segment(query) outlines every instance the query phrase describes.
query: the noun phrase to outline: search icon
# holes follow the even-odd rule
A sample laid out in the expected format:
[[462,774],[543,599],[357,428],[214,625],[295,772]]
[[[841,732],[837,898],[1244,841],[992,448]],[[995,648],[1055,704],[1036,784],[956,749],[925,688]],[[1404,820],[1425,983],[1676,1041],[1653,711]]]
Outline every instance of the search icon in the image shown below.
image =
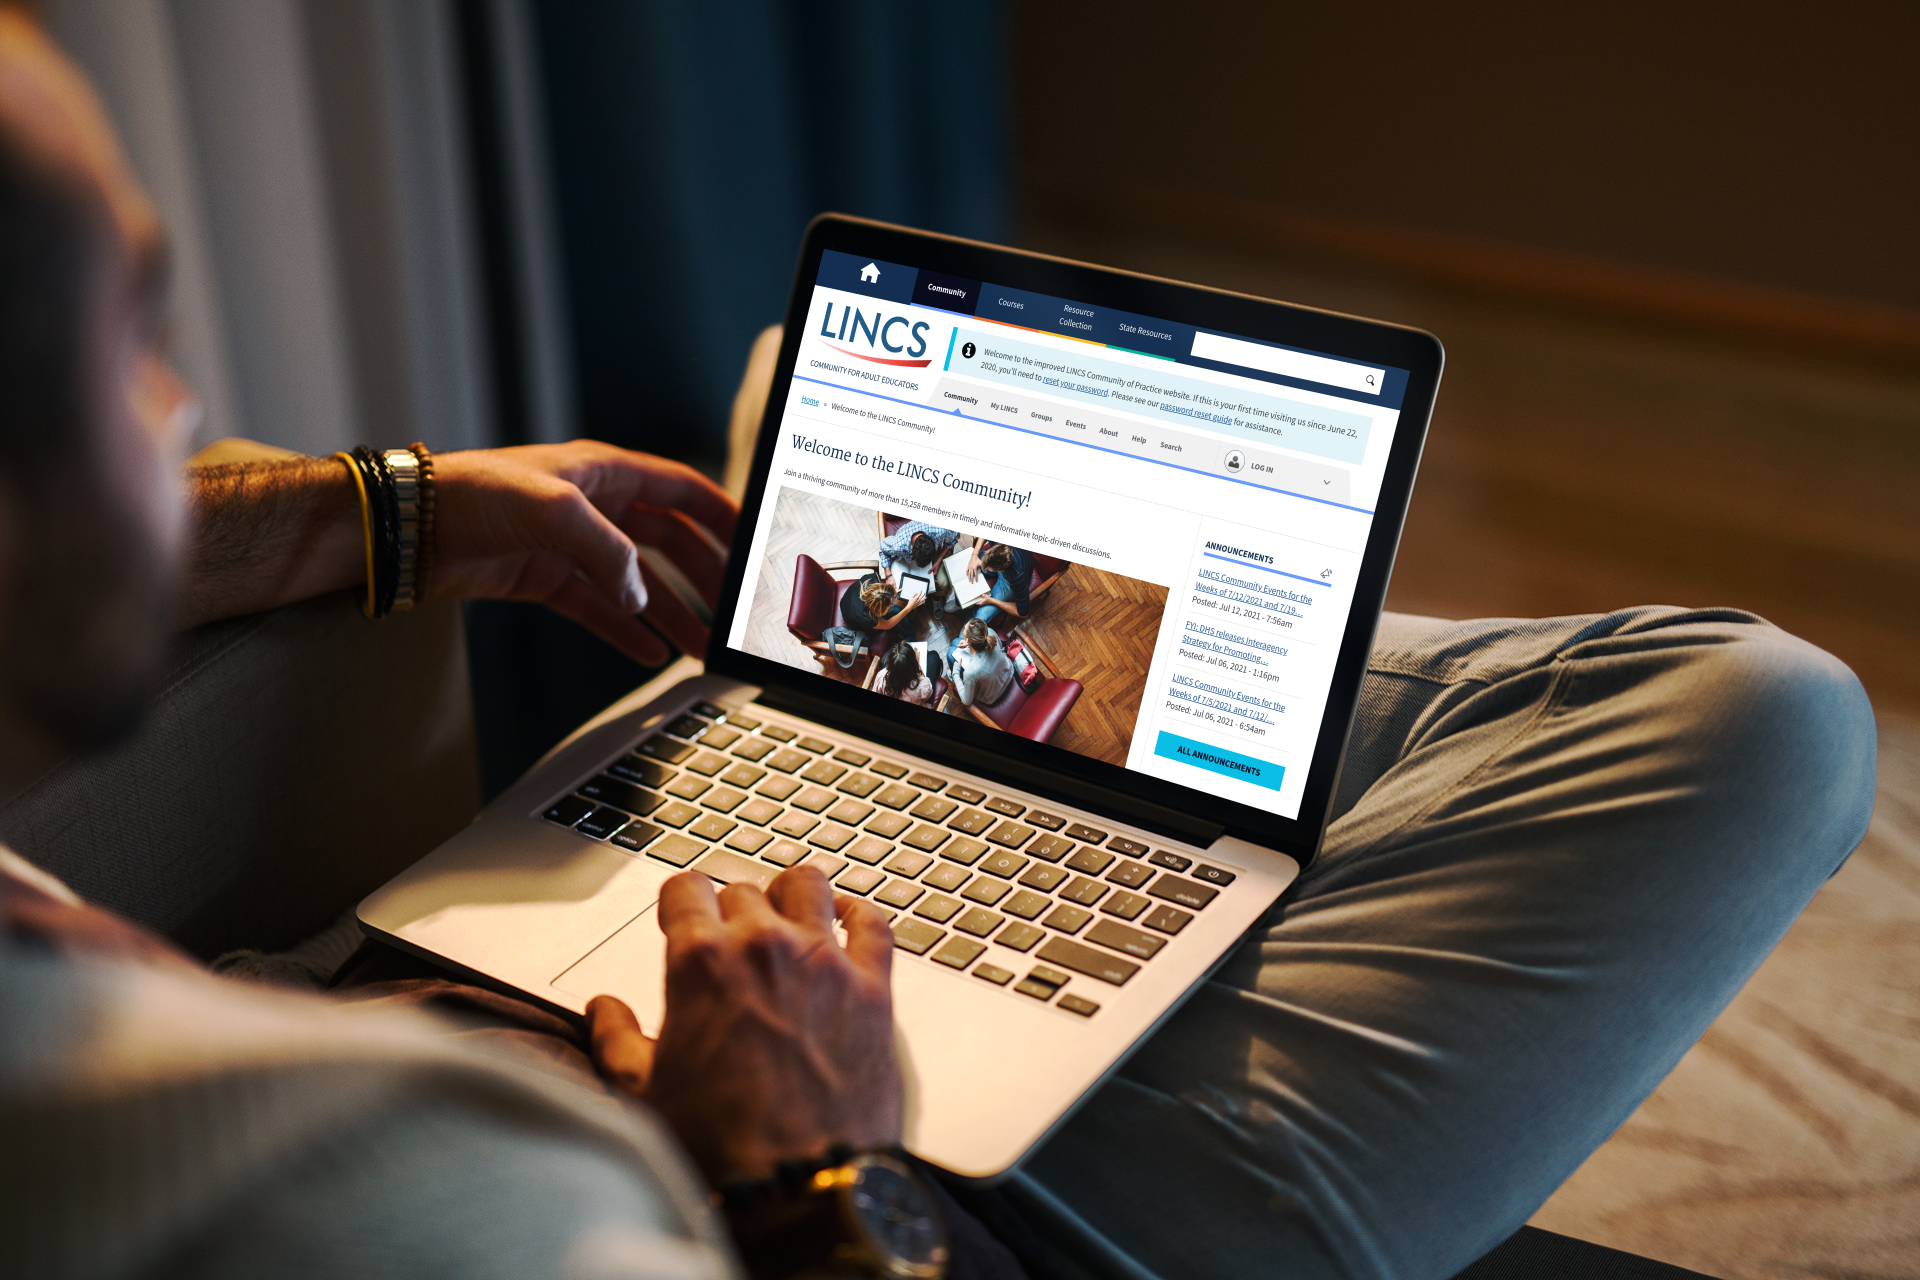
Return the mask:
[[1374,375],[1368,373],[1365,378],[1366,383],[1368,386],[1372,386],[1376,385]]

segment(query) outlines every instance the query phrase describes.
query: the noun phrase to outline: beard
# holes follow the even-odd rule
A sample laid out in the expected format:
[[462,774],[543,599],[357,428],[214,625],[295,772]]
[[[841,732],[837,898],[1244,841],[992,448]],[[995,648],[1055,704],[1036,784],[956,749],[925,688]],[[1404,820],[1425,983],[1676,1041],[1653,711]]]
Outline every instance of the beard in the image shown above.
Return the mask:
[[69,483],[31,504],[34,516],[23,530],[11,632],[0,643],[0,684],[20,726],[60,753],[95,751],[120,743],[139,726],[162,671],[175,594],[170,565],[152,533],[134,513],[118,506],[98,488]]

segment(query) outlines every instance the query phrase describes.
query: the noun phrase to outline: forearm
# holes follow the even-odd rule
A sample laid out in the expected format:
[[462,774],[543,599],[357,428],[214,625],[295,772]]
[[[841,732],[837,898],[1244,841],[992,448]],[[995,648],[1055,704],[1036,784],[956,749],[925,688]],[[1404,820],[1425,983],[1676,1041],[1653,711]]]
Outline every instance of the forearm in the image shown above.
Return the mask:
[[178,622],[183,628],[258,611],[366,583],[365,543],[358,496],[345,466],[335,459],[303,458],[188,469],[192,549]]

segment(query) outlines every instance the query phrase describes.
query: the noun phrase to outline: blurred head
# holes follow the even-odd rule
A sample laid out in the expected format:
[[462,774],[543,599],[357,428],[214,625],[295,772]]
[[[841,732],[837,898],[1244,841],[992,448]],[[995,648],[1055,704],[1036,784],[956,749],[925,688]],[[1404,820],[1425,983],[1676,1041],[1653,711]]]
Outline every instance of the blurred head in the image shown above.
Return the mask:
[[980,558],[980,564],[985,568],[999,573],[1011,567],[1012,561],[1011,548],[1004,544],[994,544]]
[[898,697],[914,687],[922,677],[922,668],[913,648],[906,641],[897,641],[887,650],[881,681],[885,693]]
[[996,634],[977,617],[968,620],[963,629],[963,638],[968,648],[979,653],[989,652],[997,642]]
[[898,595],[892,584],[876,579],[862,587],[859,594],[859,598],[870,614],[877,620],[890,614],[898,602]]
[[159,667],[184,540],[180,467],[193,423],[193,400],[158,352],[166,249],[157,216],[129,172],[97,100],[79,73],[26,17],[0,8],[0,389],[6,400],[0,414],[0,773],[34,766],[50,756],[112,742],[135,724]]
[[910,538],[909,551],[911,560],[917,566],[924,568],[931,566],[937,557],[938,549],[934,539],[925,531],[918,531]]

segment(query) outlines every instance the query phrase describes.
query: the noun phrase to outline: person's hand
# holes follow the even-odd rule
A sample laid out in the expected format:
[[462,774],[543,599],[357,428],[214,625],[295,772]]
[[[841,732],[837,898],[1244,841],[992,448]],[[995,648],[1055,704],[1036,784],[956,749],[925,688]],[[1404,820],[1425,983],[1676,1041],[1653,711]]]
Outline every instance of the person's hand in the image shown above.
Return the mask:
[[977,542],[970,547],[968,552],[966,577],[970,579],[977,577],[979,570],[979,546]]
[[[765,894],[749,884],[730,885],[716,895],[708,878],[694,871],[677,875],[663,886],[657,913],[667,940],[666,1009],[658,1042],[646,1039],[627,1005],[612,996],[597,996],[587,1007],[595,1065],[613,1085],[650,1103],[672,1127],[714,1186],[735,1177],[766,1178],[782,1160],[818,1157],[837,1142],[866,1150],[899,1143],[904,1095],[894,1043],[890,982],[893,936],[880,910],[862,900],[834,894],[819,869],[801,865],[778,875]],[[832,932],[836,909],[847,934],[844,949]]]
[[659,636],[634,617],[641,614],[684,652],[699,655],[705,651],[708,631],[673,590],[642,565],[635,544],[656,548],[681,571],[710,606],[716,605],[726,555],[699,533],[702,526],[723,548],[731,542],[738,509],[719,487],[686,465],[592,441],[435,455],[436,555],[427,586],[432,596],[536,600],[574,620],[644,665],[660,665],[672,655]]
[[907,601],[906,609],[909,611],[917,607],[925,601],[926,597],[926,592],[918,592]]

